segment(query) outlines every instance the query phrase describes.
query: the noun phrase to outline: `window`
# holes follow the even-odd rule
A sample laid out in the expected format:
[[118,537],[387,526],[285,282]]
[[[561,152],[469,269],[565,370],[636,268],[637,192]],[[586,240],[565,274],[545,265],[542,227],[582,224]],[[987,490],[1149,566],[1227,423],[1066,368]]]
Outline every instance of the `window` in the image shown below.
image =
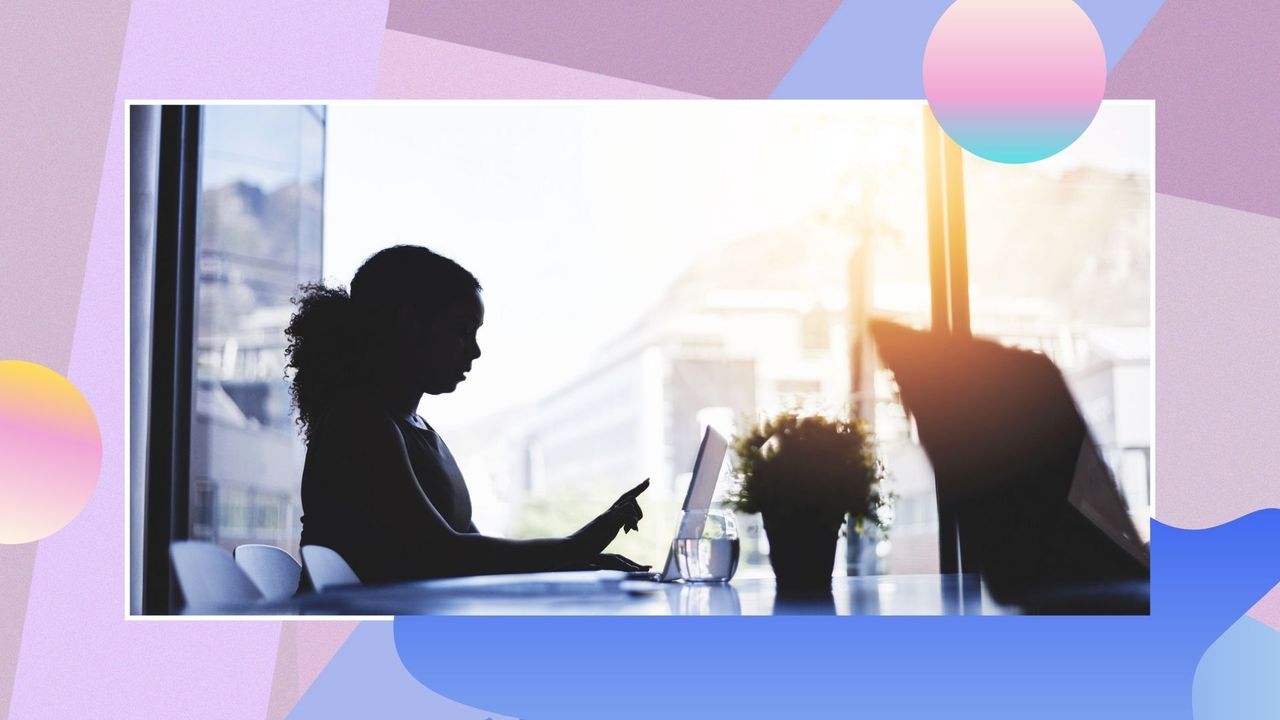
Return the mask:
[[806,314],[802,321],[802,335],[801,344],[806,351],[818,353],[830,350],[831,332],[831,319],[828,312],[822,309],[815,309]]
[[301,510],[299,488],[304,451],[293,421],[284,369],[285,328],[292,313],[291,299],[300,284],[321,276],[325,141],[325,108],[307,106],[250,106],[218,105],[203,109],[195,346],[195,401],[192,416],[189,537],[216,542],[229,550],[242,543],[271,543],[297,553]]

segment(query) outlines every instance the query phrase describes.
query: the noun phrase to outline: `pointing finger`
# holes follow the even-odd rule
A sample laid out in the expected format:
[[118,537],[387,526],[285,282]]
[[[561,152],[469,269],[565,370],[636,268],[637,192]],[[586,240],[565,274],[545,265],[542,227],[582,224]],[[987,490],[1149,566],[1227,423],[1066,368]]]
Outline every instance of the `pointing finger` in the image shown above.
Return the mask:
[[645,480],[632,489],[623,494],[620,500],[633,499],[646,490],[649,485],[649,480],[647,477]]

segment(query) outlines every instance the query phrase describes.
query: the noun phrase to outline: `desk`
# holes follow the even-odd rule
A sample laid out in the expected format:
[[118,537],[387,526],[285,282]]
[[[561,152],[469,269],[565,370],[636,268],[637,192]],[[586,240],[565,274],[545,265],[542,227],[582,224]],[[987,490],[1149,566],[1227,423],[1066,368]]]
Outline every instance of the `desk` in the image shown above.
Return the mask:
[[895,575],[833,578],[830,594],[780,595],[772,578],[739,578],[728,584],[658,583],[626,580],[621,572],[568,572],[457,578],[375,586],[343,587],[277,602],[267,602],[235,611],[246,614],[353,615],[408,615],[590,616],[609,615],[667,616],[678,615],[1002,615],[1017,611],[997,604],[990,598],[977,575]]

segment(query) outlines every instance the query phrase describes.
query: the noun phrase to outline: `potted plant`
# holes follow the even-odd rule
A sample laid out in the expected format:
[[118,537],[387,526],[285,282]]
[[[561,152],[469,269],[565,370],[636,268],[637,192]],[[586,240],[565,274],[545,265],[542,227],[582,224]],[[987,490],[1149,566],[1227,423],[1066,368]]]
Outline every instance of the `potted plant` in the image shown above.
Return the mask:
[[821,415],[802,415],[793,409],[762,420],[732,440],[737,459],[734,468],[739,485],[731,500],[736,509],[745,513],[761,513],[769,543],[770,560],[780,589],[830,588],[837,539],[847,517],[853,518],[854,532],[861,532],[869,523],[887,531],[891,498],[883,488],[884,472],[865,422]]

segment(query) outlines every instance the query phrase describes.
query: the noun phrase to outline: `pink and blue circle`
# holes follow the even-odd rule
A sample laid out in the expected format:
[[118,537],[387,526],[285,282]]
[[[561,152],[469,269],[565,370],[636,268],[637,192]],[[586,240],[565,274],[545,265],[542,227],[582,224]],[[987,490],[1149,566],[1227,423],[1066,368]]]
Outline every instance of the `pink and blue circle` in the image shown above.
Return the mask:
[[1074,142],[1090,124],[1102,101],[1106,83],[1106,60],[1102,41],[1090,18],[1072,0],[958,0],[940,17],[932,32],[925,51],[923,69],[925,95],[939,124],[958,145],[983,158],[1004,163],[1030,163],[1054,155]]

